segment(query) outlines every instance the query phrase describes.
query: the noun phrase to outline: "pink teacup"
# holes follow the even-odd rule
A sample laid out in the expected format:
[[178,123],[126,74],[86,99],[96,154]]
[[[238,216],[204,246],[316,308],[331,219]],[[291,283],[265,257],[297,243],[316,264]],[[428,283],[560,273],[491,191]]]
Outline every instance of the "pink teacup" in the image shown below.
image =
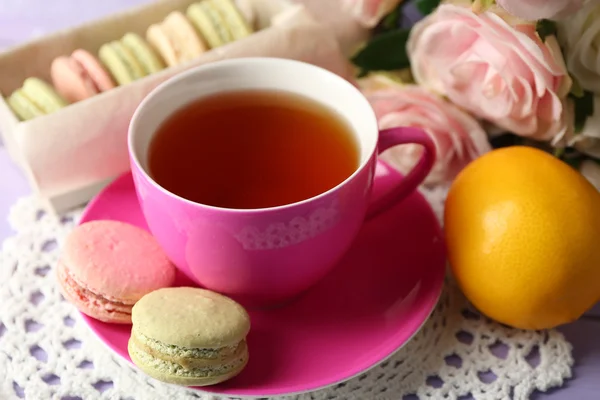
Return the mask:
[[[381,212],[410,194],[427,176],[435,160],[435,145],[423,130],[412,128],[394,128],[379,132],[376,117],[368,102],[358,89],[344,79],[322,68],[293,60],[270,58],[244,58],[218,62],[196,68],[166,81],[147,96],[136,111],[130,124],[128,141],[132,171],[138,197],[149,228],[167,254],[182,272],[199,285],[231,296],[248,305],[274,305],[288,300],[307,290],[327,274],[350,247],[366,216]],[[148,173],[147,154],[150,142],[159,125],[179,108],[200,98],[220,92],[245,89],[282,90],[309,97],[339,112],[350,124],[360,146],[361,162],[355,172],[335,188],[310,199],[282,206],[262,209],[228,209],[199,204],[173,194],[157,184]],[[393,146],[407,143],[421,144],[425,150],[420,161],[399,185],[382,197],[370,199],[378,153]]]

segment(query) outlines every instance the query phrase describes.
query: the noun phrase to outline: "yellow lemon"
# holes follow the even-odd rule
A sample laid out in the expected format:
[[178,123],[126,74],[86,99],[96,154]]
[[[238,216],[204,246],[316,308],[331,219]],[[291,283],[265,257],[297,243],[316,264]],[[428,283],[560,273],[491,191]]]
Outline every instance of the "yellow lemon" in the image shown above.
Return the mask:
[[546,329],[576,320],[600,299],[600,193],[574,169],[551,155],[530,147],[515,146],[492,151],[475,160],[462,171],[452,185],[445,205],[444,226],[449,259],[454,275],[461,289],[474,306],[489,317],[507,325],[524,329]]

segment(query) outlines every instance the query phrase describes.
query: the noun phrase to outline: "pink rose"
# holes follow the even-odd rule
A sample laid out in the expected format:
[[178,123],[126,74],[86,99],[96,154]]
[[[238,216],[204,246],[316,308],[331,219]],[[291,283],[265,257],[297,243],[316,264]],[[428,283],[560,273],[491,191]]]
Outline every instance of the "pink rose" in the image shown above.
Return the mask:
[[[342,0],[342,8],[347,11],[359,22],[366,27],[374,27],[384,16],[392,11],[403,0]],[[328,2],[332,0],[324,0]]]
[[413,28],[407,45],[415,81],[436,92],[446,96],[457,105],[469,111],[477,117],[491,122],[505,130],[534,139],[560,141],[571,129],[563,112],[571,83],[556,38],[550,35],[543,43],[537,34],[533,23],[525,23],[514,18],[502,18],[502,12],[493,7],[480,14],[474,13],[470,6],[443,4]]
[[496,0],[496,3],[510,13],[520,18],[531,20],[563,18],[579,10],[583,5],[583,0]]
[[[418,127],[423,129],[431,136],[435,143],[437,152],[437,161],[424,184],[432,185],[451,181],[469,162],[491,149],[485,132],[475,119],[457,107],[425,89],[415,85],[393,85],[388,88],[375,91],[370,90],[365,93],[377,116],[380,129],[402,126]],[[382,154],[382,159],[388,162],[402,172],[407,172],[419,158],[422,152],[421,146],[411,144],[395,146]]]

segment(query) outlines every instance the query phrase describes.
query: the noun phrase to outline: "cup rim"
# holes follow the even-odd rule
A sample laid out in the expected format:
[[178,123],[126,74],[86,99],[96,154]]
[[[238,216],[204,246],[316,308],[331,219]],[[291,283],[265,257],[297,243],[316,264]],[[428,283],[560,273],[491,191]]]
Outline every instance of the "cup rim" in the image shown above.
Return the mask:
[[298,60],[273,57],[247,57],[222,60],[213,62],[198,66],[178,74],[162,82],[143,98],[133,114],[129,124],[127,135],[127,142],[130,161],[148,182],[166,195],[192,206],[205,208],[216,211],[247,214],[286,210],[317,201],[334,193],[354,179],[369,163],[377,149],[377,141],[372,151],[360,163],[351,175],[335,186],[315,196],[291,203],[269,207],[243,209],[214,206],[190,200],[171,192],[155,181],[141,164],[138,155],[134,150],[134,132],[138,130],[139,117],[148,103],[168,89],[172,85],[189,78],[197,74],[231,65],[242,65],[250,63],[257,64],[280,64],[282,69],[286,65],[295,65],[317,73],[323,74],[345,86],[356,95],[360,97],[365,107],[365,117],[372,120],[375,131],[379,131],[376,115],[369,102],[360,90],[345,78],[319,66]]

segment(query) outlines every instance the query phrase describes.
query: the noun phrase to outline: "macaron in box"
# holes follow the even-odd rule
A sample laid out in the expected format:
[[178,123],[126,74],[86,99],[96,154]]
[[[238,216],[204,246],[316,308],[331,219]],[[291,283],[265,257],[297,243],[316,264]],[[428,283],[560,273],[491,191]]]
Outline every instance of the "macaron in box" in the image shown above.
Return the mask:
[[77,49],[70,55],[56,57],[51,65],[51,73],[52,80],[57,91],[70,103],[81,101],[100,93],[115,88],[114,80],[98,61],[96,57],[86,50],[81,49]]
[[[336,40],[327,27],[316,22],[303,6],[292,4],[290,0],[230,0],[253,32],[261,31],[260,35],[252,34],[242,37],[237,32],[229,35],[242,38],[221,44],[219,51],[212,51],[201,30],[188,16],[190,6],[204,0],[157,0],[138,7],[72,28],[41,37],[0,54],[0,133],[6,150],[23,171],[37,195],[47,202],[49,211],[61,212],[87,202],[107,184],[129,168],[124,139],[129,121],[139,102],[157,85],[178,73],[209,62],[236,57],[265,56],[297,59],[323,65],[340,74],[347,74],[347,61],[340,51]],[[136,34],[163,64],[164,68],[138,79],[124,78],[131,82],[120,86],[110,66],[103,63],[99,54],[102,46],[117,41],[123,43],[127,34]],[[186,49],[183,58],[179,50],[183,42],[173,42],[170,52],[176,54],[177,64],[169,66],[168,51],[148,41],[148,29],[154,25],[162,26],[170,15],[178,15],[188,21],[196,37],[207,50],[194,57],[198,50]],[[23,94],[24,82],[29,78],[37,78],[48,89],[42,97],[37,94],[19,97],[18,101],[35,110],[35,115],[18,115],[8,100],[13,93]],[[60,98],[49,110],[40,109],[37,103],[43,96]],[[311,46],[289,45],[299,36],[306,37]],[[286,15],[285,24],[272,24],[282,14]],[[183,30],[178,35],[189,37]],[[105,72],[112,82],[107,82]],[[57,63],[53,74],[53,63]]]
[[20,118],[24,120],[31,119],[57,111],[67,105],[67,102],[47,83],[41,79],[32,77],[25,80],[22,87],[14,91],[7,100],[8,105],[12,108],[13,112]]
[[[245,16],[233,0],[197,0],[187,8],[187,16],[176,10],[168,14],[162,22],[153,24],[146,30],[146,39],[133,32],[125,33],[123,37],[103,44],[98,51],[98,58],[88,50],[80,48],[73,51],[71,55],[60,55],[52,61],[50,69],[51,80],[56,91],[46,82],[36,77],[26,79],[24,88],[15,90],[8,98],[7,103],[19,119],[25,121],[57,111],[71,103],[82,101],[90,97],[159,72],[167,67],[172,67],[192,60],[209,50],[246,37],[253,33],[254,15],[251,8],[246,5],[243,9],[247,10]],[[236,0],[242,2],[248,0]]]

